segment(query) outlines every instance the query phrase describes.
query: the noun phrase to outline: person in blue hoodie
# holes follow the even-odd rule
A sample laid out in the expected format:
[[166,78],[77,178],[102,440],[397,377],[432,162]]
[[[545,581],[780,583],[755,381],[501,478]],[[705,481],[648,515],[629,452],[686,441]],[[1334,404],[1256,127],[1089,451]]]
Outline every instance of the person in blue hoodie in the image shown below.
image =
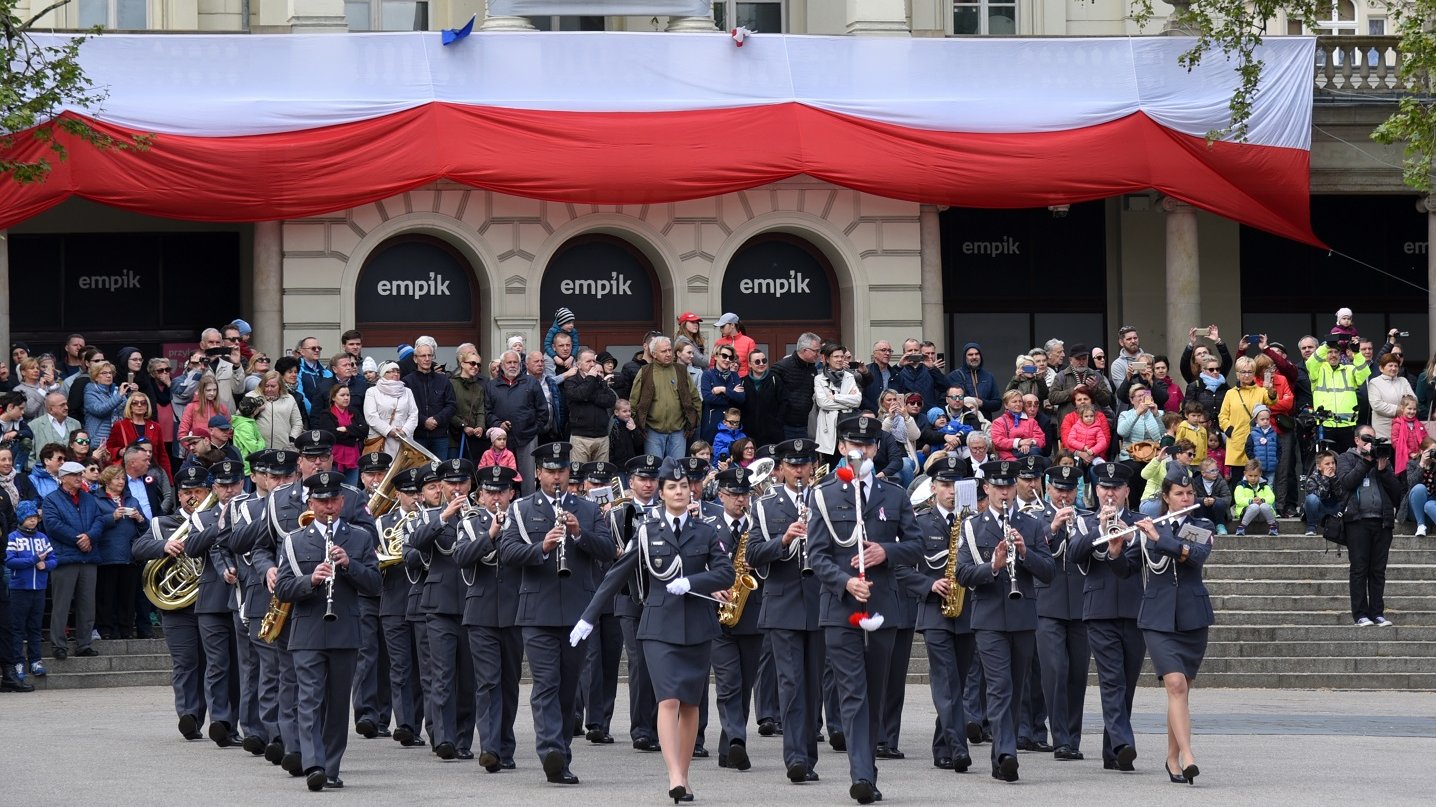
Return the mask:
[[46,535],[39,531],[40,518],[35,503],[23,500],[15,507],[18,526],[7,538],[5,565],[10,574],[10,611],[13,642],[8,655],[14,661],[8,677],[23,682],[27,673],[42,678],[47,672],[41,660],[42,625],[49,574],[56,563],[56,555]]
[[67,450],[65,446],[53,442],[43,447],[39,454],[39,462],[35,463],[29,475],[29,479],[36,496],[35,500],[38,505],[47,496],[59,488],[58,470],[67,458]]
[[1272,424],[1272,416],[1268,406],[1258,404],[1253,410],[1253,420],[1246,446],[1247,458],[1260,462],[1262,478],[1273,479],[1278,465],[1279,457],[1278,435]]
[[575,354],[581,344],[576,324],[576,316],[571,310],[565,307],[561,307],[556,310],[553,321],[544,338],[542,348],[544,354],[551,358],[557,356],[553,344],[555,336],[561,331],[569,333],[572,338],[572,344]]
[[976,397],[981,401],[980,410],[987,415],[997,413],[1001,406],[1001,395],[1003,390],[992,374],[983,368],[983,359],[980,344],[976,342],[967,342],[963,348],[964,366],[951,372],[946,379],[946,385],[961,387],[968,395]]

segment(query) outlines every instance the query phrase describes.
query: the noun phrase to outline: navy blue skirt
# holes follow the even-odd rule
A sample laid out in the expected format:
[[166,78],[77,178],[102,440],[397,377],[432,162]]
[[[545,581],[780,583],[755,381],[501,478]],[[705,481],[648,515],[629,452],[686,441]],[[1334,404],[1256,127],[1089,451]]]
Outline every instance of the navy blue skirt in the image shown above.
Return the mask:
[[703,700],[711,662],[711,641],[690,645],[677,645],[653,639],[641,639],[643,653],[656,701],[676,699],[682,704],[697,705]]
[[1181,672],[1188,679],[1195,679],[1208,645],[1208,627],[1189,631],[1169,632],[1146,629],[1142,631],[1156,675],[1160,678],[1168,673]]

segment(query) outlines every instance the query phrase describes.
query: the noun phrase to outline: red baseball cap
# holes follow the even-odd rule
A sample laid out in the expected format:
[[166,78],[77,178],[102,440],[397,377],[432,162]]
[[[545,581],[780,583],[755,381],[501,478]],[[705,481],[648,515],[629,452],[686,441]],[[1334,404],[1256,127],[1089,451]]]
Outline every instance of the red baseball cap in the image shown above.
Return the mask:
[[690,311],[681,314],[678,318],[678,322],[702,322],[702,319],[694,313]]

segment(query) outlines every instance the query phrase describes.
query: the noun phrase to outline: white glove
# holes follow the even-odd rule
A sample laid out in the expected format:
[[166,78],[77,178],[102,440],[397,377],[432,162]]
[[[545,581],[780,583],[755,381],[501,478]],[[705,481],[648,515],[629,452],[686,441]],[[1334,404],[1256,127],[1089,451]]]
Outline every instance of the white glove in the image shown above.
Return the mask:
[[687,577],[683,577],[671,581],[666,587],[667,592],[674,595],[681,596],[687,594],[691,589],[691,585]]
[[579,643],[589,637],[593,629],[593,625],[581,619],[580,619],[571,632],[569,638],[571,647],[577,647]]

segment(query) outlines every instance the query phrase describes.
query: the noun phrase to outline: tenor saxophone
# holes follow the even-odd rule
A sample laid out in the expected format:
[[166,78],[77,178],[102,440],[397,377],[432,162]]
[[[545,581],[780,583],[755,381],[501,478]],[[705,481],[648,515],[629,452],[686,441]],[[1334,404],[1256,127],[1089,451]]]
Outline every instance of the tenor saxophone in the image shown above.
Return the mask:
[[746,559],[750,527],[740,534],[734,553],[733,562],[735,573],[735,581],[729,590],[729,602],[719,603],[718,610],[720,624],[727,627],[735,627],[740,621],[749,595],[758,588],[758,581],[754,575]]
[[947,593],[943,599],[941,610],[942,615],[947,618],[956,618],[962,613],[965,604],[966,588],[959,584],[956,576],[960,537],[967,519],[971,517],[971,510],[964,507],[950,530],[949,536],[948,555],[944,575],[949,585]]

